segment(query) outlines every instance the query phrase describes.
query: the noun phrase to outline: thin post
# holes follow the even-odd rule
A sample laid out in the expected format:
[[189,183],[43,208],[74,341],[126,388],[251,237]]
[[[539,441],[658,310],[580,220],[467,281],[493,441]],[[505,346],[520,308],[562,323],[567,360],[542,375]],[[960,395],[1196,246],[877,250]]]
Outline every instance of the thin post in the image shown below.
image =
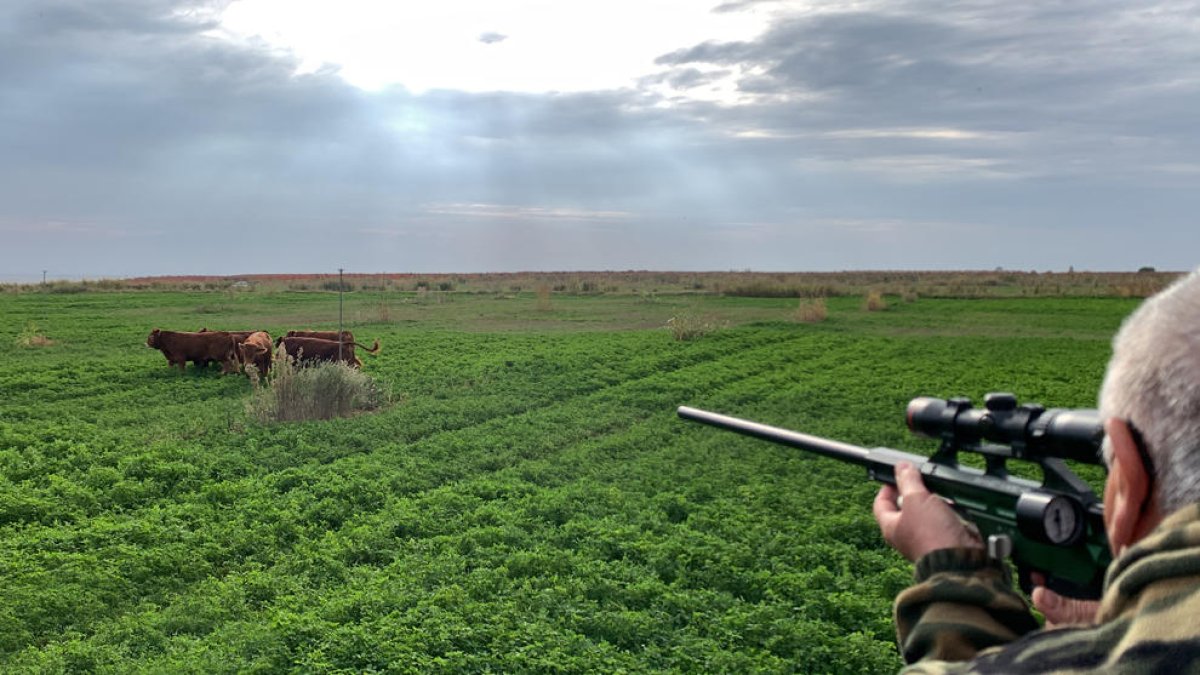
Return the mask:
[[339,312],[338,335],[338,362],[342,363],[343,325],[343,292],[344,288],[343,275],[343,268],[339,268]]

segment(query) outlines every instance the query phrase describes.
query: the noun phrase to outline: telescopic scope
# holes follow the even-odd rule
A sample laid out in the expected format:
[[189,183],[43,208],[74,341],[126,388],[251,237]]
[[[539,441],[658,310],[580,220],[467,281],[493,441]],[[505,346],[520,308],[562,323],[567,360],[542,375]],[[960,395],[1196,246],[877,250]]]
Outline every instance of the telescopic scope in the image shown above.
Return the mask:
[[942,441],[954,448],[970,449],[987,442],[1009,446],[1016,459],[1036,460],[1040,458],[1054,457],[1092,464],[1103,464],[1100,449],[1104,436],[1103,425],[1098,412],[1093,409],[1047,409],[1037,404],[1018,404],[1015,395],[1007,393],[991,393],[986,395],[984,409],[974,408],[970,400],[965,398],[942,399],[931,397],[919,397],[909,402],[906,415],[908,427],[913,433]]

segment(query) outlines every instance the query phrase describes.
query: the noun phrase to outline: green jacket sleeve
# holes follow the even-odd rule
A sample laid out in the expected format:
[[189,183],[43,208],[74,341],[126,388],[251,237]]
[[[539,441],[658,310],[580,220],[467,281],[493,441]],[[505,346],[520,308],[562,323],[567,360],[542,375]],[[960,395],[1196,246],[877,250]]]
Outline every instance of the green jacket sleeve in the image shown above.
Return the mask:
[[1024,599],[1012,589],[1011,576],[1004,565],[988,558],[982,549],[957,548],[933,551],[920,559],[916,566],[916,584],[897,596],[894,610],[898,641],[905,662],[909,664],[924,660],[963,661],[972,659],[979,651],[1009,642],[1039,627]]

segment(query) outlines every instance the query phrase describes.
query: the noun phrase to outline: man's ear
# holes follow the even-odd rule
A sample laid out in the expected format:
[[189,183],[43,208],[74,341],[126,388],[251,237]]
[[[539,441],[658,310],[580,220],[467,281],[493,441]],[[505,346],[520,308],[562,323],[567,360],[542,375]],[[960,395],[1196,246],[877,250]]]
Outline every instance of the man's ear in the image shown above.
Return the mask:
[[[1157,510],[1153,504],[1149,504],[1151,481],[1140,455],[1136,441],[1127,422],[1123,419],[1111,418],[1105,421],[1105,430],[1112,450],[1111,463],[1105,489],[1105,522],[1111,550],[1118,555],[1122,549],[1135,543],[1155,524]],[[1145,516],[1148,522],[1141,522]]]

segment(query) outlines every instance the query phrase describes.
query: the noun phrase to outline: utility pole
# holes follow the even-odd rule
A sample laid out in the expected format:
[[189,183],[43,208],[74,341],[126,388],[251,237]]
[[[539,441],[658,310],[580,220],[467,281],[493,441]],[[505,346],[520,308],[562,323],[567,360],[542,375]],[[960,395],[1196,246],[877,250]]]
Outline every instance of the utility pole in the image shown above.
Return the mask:
[[339,312],[338,335],[338,346],[339,344],[338,359],[339,363],[342,363],[343,325],[343,293],[344,289],[343,274],[343,268],[339,268]]
[[47,270],[43,270],[43,275],[42,284],[43,288],[46,284],[46,280]]

